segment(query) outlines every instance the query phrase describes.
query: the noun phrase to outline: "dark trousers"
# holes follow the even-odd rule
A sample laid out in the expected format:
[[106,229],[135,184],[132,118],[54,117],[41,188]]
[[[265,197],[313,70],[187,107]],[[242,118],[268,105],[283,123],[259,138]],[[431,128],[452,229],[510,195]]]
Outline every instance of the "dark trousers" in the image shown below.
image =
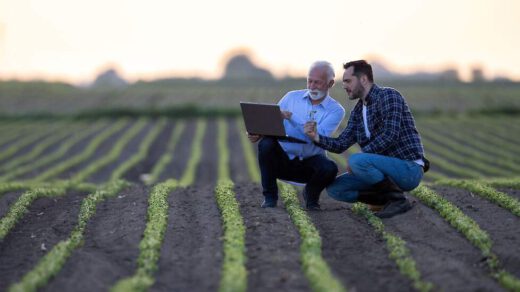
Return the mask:
[[261,175],[261,181],[263,189],[263,195],[267,198],[278,199],[278,194],[277,179],[281,179],[303,183],[306,183],[305,191],[310,202],[318,202],[320,194],[324,188],[333,182],[338,172],[338,166],[324,155],[317,155],[301,160],[297,158],[290,160],[284,150],[282,149],[277,140],[269,137],[265,137],[258,143],[258,157]]

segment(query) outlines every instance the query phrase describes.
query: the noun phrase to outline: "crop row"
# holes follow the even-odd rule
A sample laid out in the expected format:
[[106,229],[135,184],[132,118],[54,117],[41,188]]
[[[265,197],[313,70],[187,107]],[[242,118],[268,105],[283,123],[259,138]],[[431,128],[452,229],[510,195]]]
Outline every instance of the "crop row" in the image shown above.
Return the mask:
[[68,169],[79,164],[87,159],[93,155],[100,144],[110,137],[111,135],[120,130],[128,123],[128,121],[122,120],[116,123],[108,129],[103,132],[95,137],[85,148],[82,152],[48,169],[31,180],[37,182],[43,182],[48,180],[54,177]]
[[473,245],[479,249],[486,260],[486,262],[491,271],[491,275],[496,278],[503,287],[511,291],[519,291],[520,287],[520,280],[501,268],[500,262],[497,257],[492,251],[492,242],[488,234],[479,227],[477,223],[466,215],[451,203],[437,194],[426,186],[419,186],[416,190],[412,191],[413,195],[420,199],[422,203],[437,211],[444,219],[465,236]]
[[[497,122],[481,123],[470,118],[458,119],[441,118],[439,121],[426,118],[419,122],[420,131],[423,136],[426,153],[432,162],[432,170],[424,175],[427,180],[432,181],[453,176],[464,178],[480,178],[484,176],[496,177],[511,176],[519,176],[520,164],[519,156],[514,127],[504,131],[503,124],[510,121],[502,118]],[[87,131],[81,131],[77,134],[71,135],[61,144],[58,150],[41,157],[43,149],[57,141],[61,134],[67,136],[66,129],[58,131],[38,144],[25,154],[5,161],[0,167],[3,172],[0,176],[0,181],[11,181],[35,169],[44,167],[67,155],[67,151],[80,140],[97,131],[101,125],[106,125],[107,121],[103,121],[95,127],[89,127]],[[106,129],[91,140],[81,153],[70,157],[65,161],[46,170],[37,177],[31,179],[42,182],[46,181],[67,170],[82,163],[91,157],[100,144],[127,125],[128,121],[121,120],[109,129]],[[351,147],[346,155],[329,154],[342,166],[346,166],[346,160],[349,154],[359,151],[358,147]],[[12,150],[2,152],[6,159],[11,158],[23,143],[21,138],[8,148]],[[27,136],[28,141],[34,141],[44,131],[31,131],[26,129],[30,135]],[[161,170],[166,165],[164,163],[153,172],[151,177],[156,179]],[[41,126],[43,130],[47,127],[60,127],[60,123],[46,123]],[[237,118],[236,122],[243,129],[242,120]],[[23,128],[21,124],[11,125],[17,129]],[[72,122],[68,133],[75,131]],[[466,129],[459,126],[458,123],[467,125]],[[484,137],[481,128],[487,129]],[[240,135],[241,139],[245,139],[245,135]],[[487,142],[486,137],[491,137]],[[166,151],[172,151],[171,147]],[[508,132],[510,137],[505,136]],[[6,126],[5,131],[10,128]]]
[[[65,156],[68,151],[81,140],[90,135],[97,132],[104,124],[98,123],[90,128],[78,134],[73,136],[67,140],[63,142],[57,150],[51,154],[44,157],[39,158],[31,163],[11,169],[0,177],[0,181],[9,181],[16,177],[24,174],[30,171],[50,164]],[[107,137],[104,136],[111,134],[110,130],[108,134],[101,134],[92,141],[93,145],[91,146],[89,145],[91,150],[89,151],[94,151],[100,142],[98,144],[97,142],[99,138],[101,140]],[[69,158],[69,161],[75,159],[79,160],[79,158]],[[66,162],[70,164],[71,162]],[[60,168],[63,169],[64,167]]]
[[[143,236],[139,245],[140,251],[137,261],[137,269],[133,276],[119,280],[112,288],[111,291],[145,291],[149,289],[155,281],[154,274],[157,270],[157,264],[160,256],[160,252],[167,226],[168,214],[168,204],[167,200],[170,193],[182,184],[176,180],[170,179],[166,181],[158,184],[154,186],[149,198],[147,216],[147,222]],[[206,123],[201,121],[198,125],[195,135],[196,135],[192,149],[192,153],[188,162],[191,167],[187,167],[182,175],[183,187],[189,186],[193,183],[196,169],[199,164],[201,155],[202,138],[206,127]],[[175,129],[169,142],[168,149],[173,149],[184,127],[184,123],[182,126]],[[156,166],[160,164],[167,164],[172,157],[165,154],[159,160]],[[154,180],[158,179],[155,176]]]
[[[215,190],[215,195],[221,210],[225,233],[224,238],[229,234],[229,240],[224,244],[225,255],[221,286],[222,290],[235,286],[239,290],[245,289],[245,281],[247,274],[244,267],[245,260],[243,226],[238,204],[234,197],[233,184],[229,179],[229,155],[226,140],[227,127],[225,121],[218,120],[219,139],[217,145],[219,152],[219,182]],[[163,213],[168,209],[164,204],[169,192],[178,186],[188,186],[193,183],[196,169],[199,163],[202,150],[201,146],[206,127],[206,121],[200,120],[197,124],[191,158],[179,183],[170,180],[156,186],[150,196],[147,226],[146,231],[150,227],[149,235],[144,234],[136,273],[133,278],[121,282],[122,287],[149,287],[151,278],[155,269],[161,242],[165,227]],[[299,206],[295,190],[291,186],[283,185],[281,195],[287,210],[301,235],[301,253],[303,268],[314,290],[341,290],[345,288],[332,276],[326,263],[321,256],[321,240],[315,227]],[[23,278],[21,282],[11,288],[15,291],[19,289],[30,291],[41,286],[60,269],[63,262],[78,245],[77,238],[82,238],[85,224],[79,223],[67,241],[59,242],[39,263],[36,267]],[[111,182],[86,198],[82,205],[78,222],[86,222],[95,212],[96,204],[120,191],[125,184],[117,179],[127,170],[143,159],[147,150],[164,125],[164,121],[159,123],[142,141],[138,151],[127,160],[133,163],[124,163],[114,170]],[[91,174],[119,157],[123,148],[144,126],[146,121],[139,121],[118,140],[110,153],[99,159],[68,182],[69,186],[81,182]],[[13,190],[33,188],[23,194],[13,206],[17,205],[26,208],[35,197],[65,194],[65,188],[40,187],[46,183],[40,179],[24,183],[0,183],[0,193]],[[488,262],[491,269],[496,272],[497,278],[507,289],[515,288],[518,280],[500,268],[495,256],[491,254],[486,242],[490,242],[489,237],[479,240],[478,232],[470,231],[468,237],[477,233],[476,243],[486,256],[490,258]],[[427,287],[427,283],[422,283],[411,268],[410,259],[401,247],[403,243],[398,239],[387,239],[384,233],[380,233],[387,241],[391,255],[397,254],[396,260],[405,263],[397,266],[403,266],[402,273],[416,279],[416,288]],[[247,139],[241,138],[245,154],[252,180],[258,179],[254,155],[250,144]],[[484,186],[482,193],[498,203],[508,199]],[[490,185],[514,186],[519,184],[516,179],[488,181]],[[172,151],[182,130],[176,127],[168,149]],[[475,230],[474,225],[468,224],[458,228],[462,230]],[[427,193],[421,188],[414,192],[422,201],[420,194]],[[453,222],[461,222],[461,214],[456,214]],[[371,223],[377,231],[382,230],[377,223]],[[458,213],[451,206],[446,213]],[[452,186],[466,188],[463,184],[451,184]],[[505,201],[504,207],[516,205]],[[151,213],[163,215],[152,218]],[[86,203],[88,198],[92,198],[93,203]],[[361,212],[360,215],[366,216],[370,213]]]
[[[74,249],[76,249],[81,244],[86,224],[91,217],[95,214],[96,206],[102,201],[117,194],[129,184],[113,176],[113,179],[108,182],[105,187],[101,187],[98,191],[88,196],[83,200],[79,216],[77,225],[67,240],[60,242],[52,248],[52,250],[41,259],[34,269],[27,273],[20,282],[10,287],[10,291],[34,291],[39,287],[43,286],[49,279],[59,271]],[[113,156],[118,156],[122,150],[122,146],[126,143],[138,132],[143,128],[146,122],[143,120],[135,125],[118,142],[109,154],[105,156],[104,162],[92,164],[98,168],[91,167],[95,170],[114,160]],[[144,158],[141,152],[138,152],[129,158],[132,164],[124,163],[118,166],[113,172],[121,174],[126,170],[136,164],[139,160]],[[152,138],[144,139],[141,145],[147,145],[154,139]],[[149,136],[157,135],[157,131],[150,131]],[[20,201],[25,202],[22,195],[15,205]],[[80,180],[73,179],[68,182],[75,183]]]
[[493,133],[488,133],[481,131],[468,131],[461,125],[457,126],[456,131],[451,131],[444,128],[441,120],[437,120],[428,122],[427,133],[435,135],[434,139],[445,147],[452,149],[463,155],[469,159],[477,160],[498,166],[505,172],[504,175],[508,176],[512,173],[520,173],[520,160],[516,154],[517,149],[517,145],[504,139],[494,138],[490,139]]

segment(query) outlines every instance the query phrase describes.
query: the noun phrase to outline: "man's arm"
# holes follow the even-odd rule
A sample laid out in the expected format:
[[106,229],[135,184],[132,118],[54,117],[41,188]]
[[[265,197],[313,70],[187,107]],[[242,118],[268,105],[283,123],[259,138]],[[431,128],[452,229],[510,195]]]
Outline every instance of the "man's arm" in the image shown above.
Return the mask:
[[354,115],[352,110],[347,126],[340,135],[336,138],[329,137],[322,135],[317,134],[314,130],[313,132],[310,127],[306,125],[306,134],[312,139],[316,145],[326,150],[336,153],[341,153],[343,152],[355,143],[354,128],[355,120]]
[[402,113],[404,108],[403,97],[396,91],[391,91],[390,94],[386,95],[381,99],[382,101],[383,124],[381,133],[373,140],[362,148],[363,152],[370,153],[382,153],[396,142],[399,136],[399,132],[403,114]]

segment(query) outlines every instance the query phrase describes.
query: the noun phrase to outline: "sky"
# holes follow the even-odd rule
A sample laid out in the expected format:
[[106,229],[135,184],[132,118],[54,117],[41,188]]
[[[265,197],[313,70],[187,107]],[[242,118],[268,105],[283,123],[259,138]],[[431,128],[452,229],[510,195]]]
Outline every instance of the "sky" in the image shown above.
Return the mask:
[[392,70],[407,73],[419,70],[436,71],[454,67],[459,69],[462,77],[468,79],[471,68],[481,67],[487,77],[506,76],[520,82],[520,0],[396,0],[392,1],[308,0],[222,0],[218,1],[202,0],[139,1],[133,0],[0,0],[0,79],[14,78],[56,80],[77,83],[92,81],[98,73],[109,68],[116,68],[123,77],[131,81],[175,76],[213,78],[220,77],[226,56],[245,48],[252,54],[254,62],[272,71],[276,76],[305,75],[308,67],[314,60],[326,60],[332,63],[340,76],[342,63],[357,59],[380,60]]

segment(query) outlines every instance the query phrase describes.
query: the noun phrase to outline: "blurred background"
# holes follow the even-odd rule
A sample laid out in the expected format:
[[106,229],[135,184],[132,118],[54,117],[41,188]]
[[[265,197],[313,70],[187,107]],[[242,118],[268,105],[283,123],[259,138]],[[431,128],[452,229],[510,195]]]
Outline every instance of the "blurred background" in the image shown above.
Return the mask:
[[[7,117],[15,116],[72,115],[91,113],[128,114],[133,111],[172,114],[210,108],[227,109],[237,113],[239,100],[275,102],[288,90],[304,88],[307,69],[314,60],[326,60],[335,65],[337,78],[342,77],[342,63],[357,59],[366,59],[373,63],[376,82],[381,85],[395,87],[404,94],[416,114],[460,113],[517,113],[520,108],[520,59],[517,52],[520,44],[518,36],[520,3],[512,0],[442,1],[424,0],[372,1],[368,2],[331,0],[315,1],[241,1],[235,0],[211,1],[124,1],[120,0],[64,1],[0,0],[0,115]],[[331,94],[348,109],[352,108],[338,81]]]

